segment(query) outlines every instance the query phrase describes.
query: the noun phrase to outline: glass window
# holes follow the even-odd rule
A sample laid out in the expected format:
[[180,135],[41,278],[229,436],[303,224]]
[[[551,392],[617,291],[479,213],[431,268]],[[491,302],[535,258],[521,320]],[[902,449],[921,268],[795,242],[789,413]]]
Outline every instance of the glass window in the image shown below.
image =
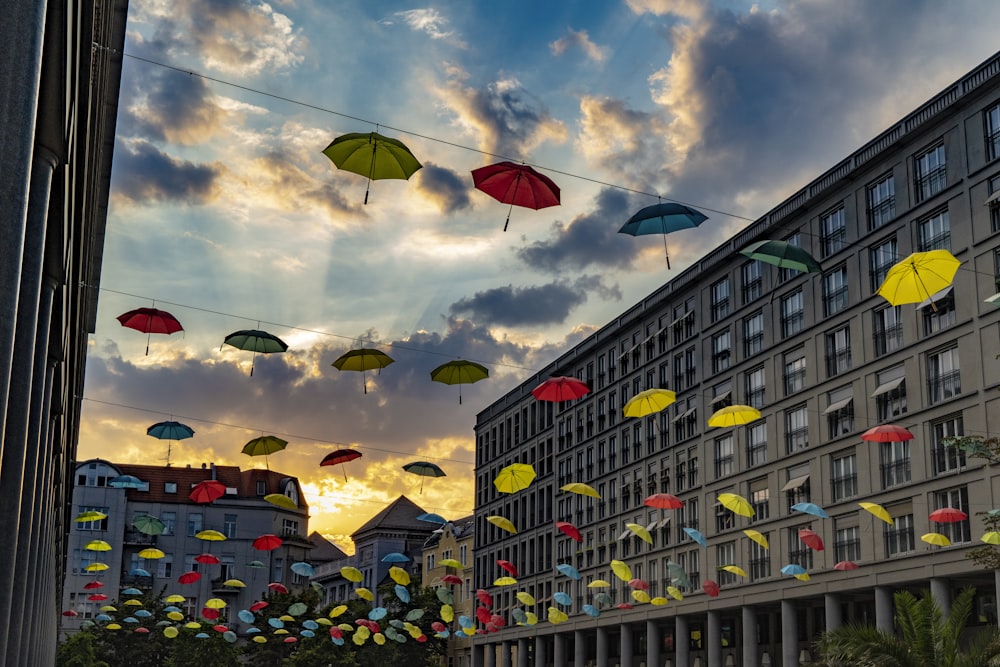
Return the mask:
[[919,250],[923,252],[936,249],[951,250],[950,222],[948,210],[941,210],[918,222],[919,236]]
[[724,278],[711,285],[710,289],[711,305],[712,322],[718,321],[729,314],[730,287],[728,278]]
[[934,473],[938,475],[959,470],[966,465],[966,456],[964,451],[956,447],[946,447],[942,441],[946,438],[964,435],[962,414],[959,413],[936,421],[932,423],[933,445],[932,449],[934,462]]
[[895,207],[894,182],[891,172],[870,185],[866,189],[868,226],[871,231],[892,220],[896,216]]
[[874,352],[876,356],[882,356],[901,348],[903,344],[903,329],[901,319],[901,311],[899,306],[894,307],[887,304],[876,308],[872,311]]
[[888,488],[909,482],[911,478],[910,453],[910,444],[908,440],[903,442],[891,442],[881,443],[880,456],[880,463],[883,488]]
[[811,529],[810,523],[805,525],[795,526],[788,529],[789,534],[788,538],[788,542],[790,546],[789,553],[789,563],[797,564],[808,570],[813,569],[813,550],[806,545],[799,537],[799,531],[802,529]]
[[781,299],[781,318],[782,336],[786,338],[790,337],[799,332],[803,329],[804,321],[804,303],[802,290],[800,289],[786,296]]
[[78,531],[106,531],[108,528],[108,520],[107,516],[109,511],[109,507],[93,506],[80,506],[77,513],[90,512],[99,512],[105,515],[105,518],[92,521],[80,522],[75,522]]
[[177,494],[177,482],[164,482],[164,493]]
[[993,160],[1000,156],[1000,103],[990,107],[984,111],[984,125],[986,152],[987,160]]
[[850,434],[854,428],[853,388],[849,385],[827,392],[827,407],[823,410],[827,420],[829,438],[832,439]]
[[832,377],[851,369],[851,355],[849,326],[845,325],[825,335],[827,376]]
[[955,396],[961,394],[960,369],[957,345],[927,355],[928,398],[931,403],[936,403]]
[[954,325],[957,320],[953,288],[949,287],[917,305],[919,309],[923,313],[924,335],[930,335]]
[[886,558],[902,554],[914,552],[915,548],[913,513],[899,514],[891,509],[890,513],[894,519],[893,525],[884,525],[884,533]]
[[[771,573],[769,550],[756,542],[751,540],[749,546],[749,575],[751,580],[755,581],[768,578]],[[769,539],[769,533],[762,533],[766,541]]]
[[237,514],[225,514],[224,517],[223,534],[228,538],[236,538],[237,534]]
[[827,257],[837,252],[846,246],[846,232],[845,211],[843,206],[841,206],[825,214],[820,218],[821,228],[821,236],[822,256]]
[[876,400],[876,411],[879,422],[886,422],[907,412],[905,373],[905,367],[900,365],[878,373],[877,378],[878,384],[875,391],[872,395]]
[[746,304],[762,296],[763,289],[762,270],[760,261],[752,261],[743,265],[741,269],[742,285],[742,303]]
[[163,535],[174,535],[176,528],[176,512],[172,511],[167,512],[161,512],[159,517],[164,525]]
[[727,380],[713,386],[711,390],[712,392],[712,398],[710,402],[711,411],[715,411],[733,404],[732,381]]
[[[991,226],[991,231],[996,232],[1000,231],[1000,196],[996,196],[1000,191],[1000,175],[989,178],[988,185],[990,197],[989,200],[989,210]],[[998,285],[997,291],[1000,292],[1000,285]]]
[[733,436],[729,434],[715,439],[715,475],[717,479],[734,474],[734,463]]
[[785,411],[785,429],[786,453],[791,453],[808,447],[808,414],[806,405],[801,405]]
[[841,311],[849,305],[849,291],[847,279],[847,269],[845,264],[824,274],[823,279],[823,288],[824,310],[827,317]]
[[758,311],[743,319],[744,357],[750,357],[761,352],[764,346],[764,317],[762,311]]
[[806,359],[803,350],[796,350],[785,355],[783,373],[785,392],[786,396],[792,395],[804,389],[806,376]]
[[945,146],[941,143],[919,155],[914,159],[915,175],[915,192],[917,201],[923,201],[944,189],[947,183]]
[[747,457],[747,462],[748,468],[766,463],[767,459],[767,425],[765,420],[758,420],[760,421],[746,427]]
[[764,406],[765,400],[765,370],[764,366],[760,366],[746,372],[745,377],[745,398],[746,404],[758,409]]
[[847,454],[834,455],[832,459],[832,483],[833,499],[837,502],[856,496],[858,492],[857,481],[857,460],[855,452]]
[[889,270],[898,260],[897,238],[893,236],[869,248],[869,269],[871,290],[874,294],[881,286]]
[[731,359],[731,340],[730,331],[727,329],[711,337],[712,339],[712,367],[714,373],[722,372],[730,367]]
[[[778,273],[778,282],[780,283],[788,281],[800,273],[798,270],[785,268],[779,268]],[[791,246],[802,247],[801,236],[798,232],[785,238],[784,241]]]
[[835,558],[838,562],[847,561],[856,562],[861,560],[861,550],[860,531],[857,525],[842,527],[838,525],[836,529],[835,540]]
[[[966,513],[966,515],[970,514],[967,488],[964,486],[940,491],[934,493],[934,509],[953,508]],[[946,536],[954,544],[970,542],[971,538],[970,520],[967,516],[964,520],[956,522],[940,523],[935,524],[936,531]]]
[[203,528],[203,515],[200,513],[189,513],[187,524],[188,528],[187,532],[188,536],[193,536],[199,532],[201,532]]
[[[730,541],[716,546],[716,566],[721,568],[726,565],[735,565],[735,542]],[[731,585],[737,583],[737,576],[733,573],[721,569],[718,574],[718,582],[720,586]],[[726,511],[727,515],[732,513]]]
[[750,482],[750,501],[755,513],[751,518],[751,522],[755,522],[765,520],[769,518],[769,504],[770,490],[767,477],[763,477]]

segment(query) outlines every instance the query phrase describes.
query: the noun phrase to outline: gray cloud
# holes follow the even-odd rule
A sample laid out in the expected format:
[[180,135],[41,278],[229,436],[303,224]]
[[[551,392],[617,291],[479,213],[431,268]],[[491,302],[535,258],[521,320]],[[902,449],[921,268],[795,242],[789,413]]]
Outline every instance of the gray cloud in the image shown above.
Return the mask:
[[114,185],[114,194],[138,203],[161,202],[170,201],[188,203],[206,203],[216,196],[217,180],[224,170],[219,164],[198,164],[178,159],[162,152],[151,144],[143,141],[126,143],[119,140],[116,148],[112,181]]
[[214,95],[202,78],[185,74],[172,70],[153,68],[140,77],[128,77],[133,83],[133,88],[128,98],[133,101],[123,108],[119,131],[120,135],[145,138],[157,142],[170,142],[186,145],[202,143],[222,128],[228,114],[218,106]]
[[441,211],[445,213],[451,213],[468,208],[470,204],[469,191],[471,180],[462,176],[451,169],[428,162],[424,164],[422,169],[418,171],[416,181],[421,190],[433,201],[437,204]]
[[510,285],[478,292],[472,297],[466,297],[452,304],[449,311],[454,314],[468,313],[478,322],[508,326],[533,326],[563,323],[574,308],[586,302],[588,292],[596,292],[604,299],[621,298],[621,294],[617,287],[606,287],[598,276],[584,276],[571,283],[562,280],[539,286],[517,287]]

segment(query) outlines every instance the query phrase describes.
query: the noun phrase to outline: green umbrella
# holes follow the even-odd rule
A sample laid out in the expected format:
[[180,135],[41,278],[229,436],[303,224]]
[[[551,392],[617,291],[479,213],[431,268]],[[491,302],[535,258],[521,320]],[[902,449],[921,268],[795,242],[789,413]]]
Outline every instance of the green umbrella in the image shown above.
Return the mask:
[[[430,372],[431,380],[449,385],[462,384],[470,384],[485,379],[490,375],[487,368],[477,363],[465,360],[454,360],[441,365]],[[461,388],[459,388],[459,403],[462,404]]]
[[242,350],[251,350],[254,354],[250,373],[252,377],[254,367],[253,362],[257,353],[267,354],[285,352],[288,347],[286,343],[276,336],[265,331],[257,330],[241,330],[230,334],[224,339],[224,343]]
[[246,443],[242,449],[242,453],[251,456],[265,456],[266,466],[269,468],[266,457],[270,454],[283,450],[288,445],[287,441],[272,435],[268,435],[252,439]]
[[159,519],[151,515],[138,515],[133,521],[133,527],[140,532],[149,535],[159,535],[163,533],[165,529],[164,523]]
[[748,245],[739,252],[748,257],[780,267],[805,272],[821,273],[822,269],[818,261],[802,248],[782,240],[764,240]]
[[422,166],[405,144],[398,140],[374,132],[368,133],[349,133],[336,138],[322,151],[338,168],[368,177],[369,182],[365,195],[365,204],[367,204],[371,180],[386,179],[399,179],[406,180]]
[[359,371],[363,373],[364,394],[367,390],[364,374],[367,370],[379,370],[395,362],[391,357],[377,349],[363,349],[349,350],[331,364],[340,371]]
[[[424,461],[418,461],[403,465],[402,469],[408,472],[424,477],[442,477],[447,475],[438,465]],[[421,481],[420,491],[422,492],[423,481]]]

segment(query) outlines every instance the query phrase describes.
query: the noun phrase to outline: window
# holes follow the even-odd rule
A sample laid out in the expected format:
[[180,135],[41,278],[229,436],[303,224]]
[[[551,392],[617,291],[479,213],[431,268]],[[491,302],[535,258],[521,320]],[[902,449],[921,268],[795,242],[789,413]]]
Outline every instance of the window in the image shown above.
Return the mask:
[[696,332],[695,327],[695,297],[692,297],[683,304],[675,307],[673,310],[673,320],[670,325],[673,333],[673,344],[677,345],[694,336]]
[[731,361],[731,340],[730,331],[727,329],[713,336],[712,337],[712,368],[714,373],[719,373],[729,368]]
[[918,308],[923,314],[924,335],[929,335],[947,328],[955,324],[957,320],[953,288],[950,286],[918,304]]
[[835,557],[837,562],[846,561],[855,562],[861,560],[861,550],[860,531],[857,525],[842,527],[838,525],[835,534]]
[[224,517],[223,534],[228,538],[236,538],[237,534],[237,514],[225,514]]
[[[751,540],[749,546],[749,576],[752,582],[769,577],[771,573],[769,550],[764,548],[763,546],[755,541]],[[765,540],[769,540],[769,533],[762,533]]]
[[803,350],[799,349],[785,354],[784,358],[783,373],[785,395],[790,396],[804,389],[805,385],[806,371],[806,359]]
[[821,241],[822,255],[824,258],[834,254],[846,246],[846,232],[845,211],[843,205],[823,215],[820,220],[821,226]]
[[744,357],[750,357],[761,352],[764,344],[764,317],[762,311],[758,311],[743,319],[743,326]]
[[177,493],[177,482],[164,482],[164,493],[175,494]]
[[927,251],[937,249],[951,250],[950,221],[947,209],[935,213],[923,219],[918,223],[919,235],[919,251]]
[[203,515],[200,513],[189,513],[187,523],[187,536],[193,536],[202,531],[203,527]]
[[868,225],[869,231],[879,227],[895,218],[895,205],[894,182],[891,172],[866,188],[867,210]]
[[760,366],[746,372],[745,376],[745,398],[746,404],[758,409],[764,406],[765,400],[765,370],[764,366]]
[[785,430],[786,452],[790,454],[794,452],[808,447],[808,417],[807,408],[804,404],[785,411]]
[[849,305],[849,294],[846,264],[824,274],[823,281],[824,312],[827,317],[841,311]]
[[[967,488],[963,486],[934,493],[934,509],[953,508],[969,514],[969,504]],[[954,545],[971,541],[970,521],[968,515],[963,521],[936,524],[936,531],[946,536]]]
[[262,496],[266,495],[266,482],[263,480],[258,480],[256,483],[256,493],[258,496]]
[[894,236],[869,248],[869,270],[871,291],[875,294],[882,285],[889,270],[898,260],[898,247],[897,240]]
[[678,522],[678,541],[683,542],[688,542],[692,541],[691,536],[682,528],[687,527],[697,530],[699,528],[698,513],[698,498],[690,498],[685,502],[684,507],[677,509],[675,515]]
[[765,420],[758,420],[760,421],[746,427],[747,459],[747,466],[751,467],[764,464],[767,460],[767,425]]
[[827,376],[832,377],[851,369],[851,355],[849,326],[846,325],[828,333],[825,336]]
[[877,378],[878,386],[872,395],[876,400],[876,411],[879,422],[886,422],[907,412],[906,396],[905,373],[905,367],[900,365],[878,373]]
[[792,506],[799,503],[810,502],[811,498],[810,475],[809,463],[805,463],[793,467],[787,468],[785,472],[787,481],[782,488],[782,492],[786,494],[786,509],[788,513],[793,513]]
[[883,488],[885,489],[909,482],[911,478],[909,441],[891,442],[881,443],[880,454],[880,464]]
[[720,503],[716,503],[715,508],[715,529],[717,533],[733,528],[735,522],[733,513]]
[[166,554],[156,561],[157,568],[156,569],[156,576],[160,578],[171,578],[173,575],[172,564],[172,554]]
[[107,515],[109,511],[109,507],[87,506],[79,506],[79,513],[88,512],[99,512],[105,515],[105,518],[91,521],[80,522],[76,522],[77,530],[84,531],[106,531],[108,528],[108,522]]
[[164,526],[163,535],[174,535],[176,530],[176,512],[172,511],[168,512],[161,512],[159,517]]
[[728,278],[724,278],[711,285],[710,289],[711,311],[712,322],[716,322],[728,315],[729,310],[730,287]]
[[749,499],[755,513],[751,518],[751,522],[755,522],[765,520],[769,518],[769,506],[770,490],[767,477],[763,477],[750,482],[750,490]]
[[687,398],[678,400],[675,404],[675,416],[673,420],[675,435],[675,441],[679,442],[695,436],[698,432],[698,427],[696,403],[696,396],[691,396]]
[[730,434],[716,439],[714,443],[715,453],[715,475],[717,479],[728,476],[733,474],[734,470],[733,436]]
[[727,380],[711,387],[712,397],[710,403],[712,413],[713,412],[733,404],[732,381]]
[[857,479],[857,460],[855,452],[847,454],[834,455],[832,459],[832,489],[834,501],[841,501],[856,496],[858,492]]
[[942,474],[958,470],[966,466],[966,457],[964,451],[956,447],[946,447],[942,441],[946,438],[964,435],[962,414],[960,413],[932,423],[933,445],[932,449],[934,462],[934,474]]
[[695,348],[690,348],[682,352],[674,355],[673,361],[674,383],[674,390],[679,392],[694,384],[697,378],[696,367],[696,352]]
[[884,305],[872,310],[874,352],[875,356],[882,356],[901,348],[903,344],[903,329],[901,319],[901,312],[899,306]]
[[886,559],[901,554],[913,552],[915,548],[913,513],[900,514],[893,508],[889,510],[894,519],[893,525],[885,525],[884,532]]
[[[1000,176],[994,176],[989,179],[988,186],[990,196],[987,201],[988,201],[991,226],[991,231],[996,232],[1000,231]],[[1000,292],[1000,286],[996,289]]]
[[993,160],[1000,156],[1000,104],[996,104],[984,111],[984,129],[987,160]]
[[832,439],[850,434],[854,429],[853,388],[849,385],[826,393],[828,404],[824,411],[827,421],[829,438]]
[[810,525],[808,524],[789,528],[789,563],[797,564],[810,571],[813,567],[813,550],[808,547],[800,538],[799,533],[800,529],[810,529]]
[[763,284],[761,263],[758,261],[752,261],[743,265],[741,269],[742,285],[742,303],[746,304],[762,296],[762,291]]
[[781,299],[781,321],[782,337],[787,338],[796,334],[802,330],[804,325],[804,303],[802,290],[799,289],[794,292],[786,296]]
[[928,354],[927,359],[928,397],[930,403],[936,403],[961,394],[960,369],[957,345],[937,352]]
[[[791,279],[800,273],[798,270],[786,268],[779,268],[778,275],[779,284],[785,282]],[[784,239],[785,242],[789,245],[801,248],[802,246],[800,233],[795,233]]]
[[[716,546],[716,565],[721,568],[726,565],[731,565],[735,564],[735,542],[730,541]],[[731,585],[737,583],[737,578],[735,574],[721,569],[718,574],[718,582],[720,586]]]
[[945,148],[943,142],[916,156],[914,161],[915,193],[917,202],[923,201],[944,189],[947,183]]

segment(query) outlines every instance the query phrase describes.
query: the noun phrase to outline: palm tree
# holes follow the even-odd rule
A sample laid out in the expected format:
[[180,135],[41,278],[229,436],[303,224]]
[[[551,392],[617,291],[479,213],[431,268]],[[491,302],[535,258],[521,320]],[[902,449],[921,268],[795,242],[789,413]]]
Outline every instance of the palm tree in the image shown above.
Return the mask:
[[822,635],[816,646],[826,665],[860,667],[1000,667],[1000,632],[996,628],[980,631],[971,642],[962,636],[972,609],[975,588],[969,587],[962,590],[954,601],[948,614],[944,616],[931,595],[926,593],[919,599],[907,591],[896,592],[894,596],[897,633],[883,631],[867,625],[848,625]]

